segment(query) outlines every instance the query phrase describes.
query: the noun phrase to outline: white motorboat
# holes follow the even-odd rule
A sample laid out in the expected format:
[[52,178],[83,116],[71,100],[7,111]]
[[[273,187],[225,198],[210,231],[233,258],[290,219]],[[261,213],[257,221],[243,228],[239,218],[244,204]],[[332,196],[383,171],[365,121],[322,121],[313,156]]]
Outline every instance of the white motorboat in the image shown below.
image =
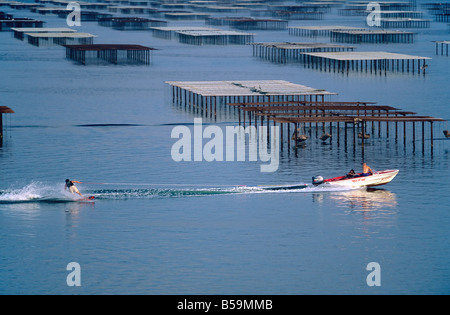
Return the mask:
[[303,184],[304,183],[277,185],[269,185],[253,187],[242,186],[241,189],[245,190],[249,189],[253,189],[265,191],[284,191],[305,189],[319,186],[324,187],[360,188],[367,187],[374,187],[387,184],[395,178],[399,171],[400,170],[385,170],[383,171],[375,172],[371,175],[364,176],[362,173],[353,175],[352,177],[346,176],[342,176],[328,179],[324,179],[320,176],[313,177],[313,185]]
[[351,187],[355,188],[362,187],[372,187],[384,185],[390,183],[396,176],[399,172],[399,170],[385,170],[383,171],[375,172],[371,175],[364,176],[363,174],[355,174],[353,177],[343,176],[327,179],[323,179],[319,177],[313,177],[313,185],[320,185],[342,187]]

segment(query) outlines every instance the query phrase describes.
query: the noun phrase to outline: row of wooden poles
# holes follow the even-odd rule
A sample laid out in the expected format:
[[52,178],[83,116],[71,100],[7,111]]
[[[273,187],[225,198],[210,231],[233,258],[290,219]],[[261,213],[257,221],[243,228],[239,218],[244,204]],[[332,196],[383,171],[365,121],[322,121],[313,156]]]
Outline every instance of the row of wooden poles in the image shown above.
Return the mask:
[[[324,13],[319,11],[313,12],[301,12],[280,10],[272,11],[269,10],[264,13],[274,18],[277,18],[289,20],[322,20],[324,17]],[[256,15],[258,13],[254,12],[253,11],[252,15]]]
[[[227,105],[238,108],[239,124],[246,126],[247,122],[251,125],[258,127],[258,119],[261,128],[265,125],[268,129],[271,124],[280,126],[281,144],[283,144],[286,133],[289,148],[292,141],[297,146],[307,140],[306,129],[309,128],[309,136],[315,127],[316,137],[324,141],[328,140],[333,141],[333,132],[336,131],[336,140],[338,145],[340,144],[342,123],[344,127],[345,146],[348,141],[348,126],[350,125],[353,131],[353,146],[357,144],[356,138],[361,139],[361,146],[364,153],[365,141],[371,137],[368,133],[369,127],[373,136],[378,128],[378,137],[382,138],[382,123],[385,123],[385,136],[389,139],[391,135],[391,125],[395,125],[395,140],[398,141],[399,135],[399,124],[403,124],[403,141],[406,148],[407,142],[407,123],[411,123],[413,148],[415,152],[417,135],[417,124],[421,124],[421,135],[422,151],[425,152],[426,128],[425,124],[429,123],[431,152],[433,152],[434,144],[434,136],[433,123],[445,121],[443,119],[426,116],[418,116],[412,112],[400,111],[396,108],[388,106],[381,106],[368,102],[306,102],[280,102],[246,103],[231,103]],[[318,133],[321,128],[323,132],[320,138]]]
[[94,37],[83,37],[71,38],[69,32],[67,37],[52,37],[50,33],[48,37],[40,37],[28,36],[28,43],[35,46],[40,47],[59,45],[63,46],[68,44],[87,45],[92,45],[94,41]]
[[[152,54],[151,49],[141,49],[137,50],[135,49],[119,48],[121,49],[113,48],[95,49],[95,45],[66,45],[66,58],[76,61],[84,65],[91,63],[95,63],[99,60],[103,60],[109,63],[118,64],[126,59],[127,63],[135,63],[149,65],[151,62],[151,58]],[[92,50],[88,49],[93,46]],[[83,46],[86,48],[80,47],[77,46]]]
[[402,18],[400,19],[382,19],[381,22],[381,28],[430,28],[431,24],[431,20],[423,19],[418,19]]
[[308,95],[240,95],[242,96],[234,95],[211,95],[205,96],[174,85],[171,85],[171,96],[173,104],[178,105],[186,110],[190,110],[198,114],[204,115],[208,117],[216,119],[221,110],[233,110],[237,115],[238,107],[233,106],[229,106],[229,104],[238,103],[251,103],[274,102],[324,102],[326,94]]
[[436,42],[436,55],[440,55],[445,56],[443,55],[449,56],[449,51],[450,41],[448,42]]
[[245,45],[253,42],[254,38],[254,34],[244,34],[246,33],[238,34],[225,34],[227,33],[219,34],[214,34],[207,32],[203,35],[199,34],[189,33],[188,32],[184,33],[180,32],[178,36],[180,43],[195,45],[227,45],[232,44]]
[[260,19],[252,18],[230,17],[209,17],[205,19],[205,25],[221,26],[226,25],[236,29],[245,30],[258,30],[256,29],[265,30],[283,30],[287,29],[288,25],[288,21],[279,19]]
[[450,13],[439,13],[441,14],[436,14],[434,17],[435,21],[440,22],[450,22]]
[[[297,146],[304,141],[299,134],[306,135],[306,128],[310,134],[314,128],[317,138],[335,141],[340,144],[342,131],[344,135],[345,146],[348,142],[348,129],[352,130],[352,143],[356,147],[358,137],[361,142],[362,151],[370,136],[369,131],[372,135],[385,136],[389,139],[393,135],[398,142],[400,130],[403,130],[403,141],[406,148],[408,129],[412,134],[412,144],[415,152],[418,136],[417,125],[421,126],[421,135],[422,151],[425,152],[425,141],[429,136],[432,153],[434,146],[434,122],[444,122],[445,120],[428,116],[417,116],[414,112],[401,111],[395,107],[377,105],[371,102],[325,102],[325,95],[277,96],[204,96],[173,86],[172,93],[173,103],[196,114],[216,119],[220,110],[230,110],[238,117],[239,125],[261,127],[280,126],[281,147],[286,140],[289,148],[293,143]],[[319,137],[319,129],[324,133]],[[409,130],[406,124],[411,124]],[[393,125],[396,131],[391,131]],[[426,129],[430,129],[427,135]],[[425,127],[428,122],[429,128]]]
[[0,21],[0,31],[10,31],[12,27],[13,28],[41,28],[45,22],[38,20],[31,19],[27,18],[17,18],[9,20],[4,20]]
[[332,42],[336,42],[356,44],[367,43],[413,43],[414,39],[415,33],[409,32],[400,32],[396,31],[388,32],[378,32],[368,31],[364,32],[346,31],[330,31],[330,38]]
[[301,61],[309,68],[318,69],[331,72],[342,72],[357,71],[374,73],[375,72],[383,72],[392,71],[414,73],[417,71],[419,73],[427,68],[426,60],[425,58],[421,59],[366,59],[356,60],[358,59],[341,60],[303,54]]
[[285,63],[289,61],[297,61],[304,60],[305,53],[316,52],[337,52],[354,51],[354,47],[346,46],[336,46],[325,44],[310,44],[310,45],[298,43],[297,44],[293,43],[289,44],[277,43],[270,44],[260,43],[253,43],[253,56],[263,58],[263,59],[278,63]]

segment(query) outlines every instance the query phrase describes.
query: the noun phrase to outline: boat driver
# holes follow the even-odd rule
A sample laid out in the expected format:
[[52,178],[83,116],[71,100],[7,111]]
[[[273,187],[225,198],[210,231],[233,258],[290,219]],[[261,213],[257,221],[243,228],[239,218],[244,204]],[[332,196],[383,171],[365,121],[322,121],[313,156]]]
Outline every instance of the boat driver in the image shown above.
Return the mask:
[[368,176],[373,175],[374,172],[373,171],[366,163],[363,163],[363,174],[362,172],[361,176]]

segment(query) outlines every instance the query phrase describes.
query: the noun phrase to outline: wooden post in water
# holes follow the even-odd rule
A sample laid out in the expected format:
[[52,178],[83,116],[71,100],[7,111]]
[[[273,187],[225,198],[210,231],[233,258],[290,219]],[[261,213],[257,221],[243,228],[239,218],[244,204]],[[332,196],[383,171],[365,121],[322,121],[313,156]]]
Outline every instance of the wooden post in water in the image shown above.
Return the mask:
[[353,146],[355,149],[356,145],[356,124],[355,126],[356,122],[354,122],[353,125]]
[[280,123],[280,143],[281,151],[283,151],[283,147],[284,139],[283,139],[284,137],[283,132],[284,134],[283,127],[284,129],[283,123]]
[[426,122],[422,121],[422,151],[423,155],[425,151],[425,123]]
[[431,154],[433,154],[434,147],[433,132],[433,123],[434,122],[430,121],[430,125],[431,137]]
[[404,144],[405,149],[406,147],[406,121],[404,121],[403,124],[403,130]]
[[337,125],[337,144],[339,148],[340,145],[340,125],[338,120]]
[[363,121],[361,125],[362,135],[362,149],[364,152],[364,148],[365,142],[364,140],[365,136],[365,121]]
[[0,148],[3,144],[3,114],[10,114],[14,113],[14,111],[8,107],[6,106],[0,106]]
[[3,142],[3,115],[0,111],[0,147],[2,146]]
[[288,151],[290,150],[291,142],[290,143],[291,139],[290,126],[291,123],[289,121],[287,124],[288,142]]
[[347,150],[347,145],[348,133],[347,128],[348,126],[346,121],[344,124],[344,129],[345,139],[344,143],[345,147],[345,150]]

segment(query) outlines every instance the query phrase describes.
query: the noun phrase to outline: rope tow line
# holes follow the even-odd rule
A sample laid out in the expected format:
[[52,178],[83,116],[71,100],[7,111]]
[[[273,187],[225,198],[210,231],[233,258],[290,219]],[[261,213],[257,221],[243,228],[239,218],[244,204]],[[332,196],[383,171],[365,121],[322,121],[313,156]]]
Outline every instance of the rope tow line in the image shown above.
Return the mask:
[[82,184],[89,185],[114,185],[135,186],[175,186],[179,187],[183,186],[184,187],[188,186],[203,187],[245,187],[248,185],[222,185],[202,184],[171,184],[157,183],[159,184],[151,183],[147,183],[143,184],[143,183],[139,184],[135,183],[118,183],[98,182],[82,182]]

